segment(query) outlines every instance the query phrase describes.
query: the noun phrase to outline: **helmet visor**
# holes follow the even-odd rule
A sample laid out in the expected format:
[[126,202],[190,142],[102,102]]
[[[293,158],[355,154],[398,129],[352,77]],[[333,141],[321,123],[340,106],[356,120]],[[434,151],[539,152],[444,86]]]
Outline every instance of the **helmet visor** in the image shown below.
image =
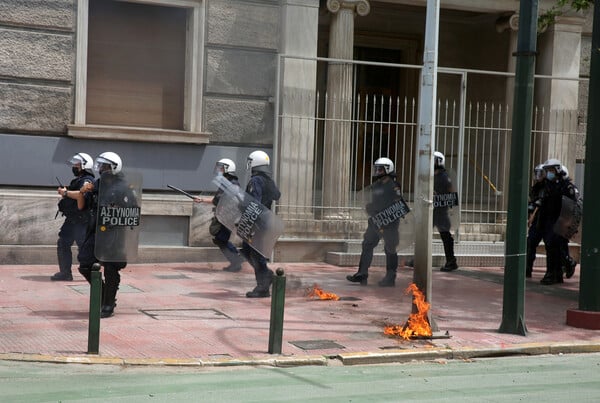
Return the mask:
[[217,162],[215,166],[214,173],[215,174],[224,174],[227,170],[228,166],[229,165],[221,162]]
[[381,176],[387,174],[387,171],[386,166],[382,165],[374,165],[373,170],[373,176],[377,176],[375,177]]
[[101,173],[106,172],[112,172],[116,165],[115,163],[104,158],[100,157],[98,157],[95,162],[94,165],[94,170],[101,174]]

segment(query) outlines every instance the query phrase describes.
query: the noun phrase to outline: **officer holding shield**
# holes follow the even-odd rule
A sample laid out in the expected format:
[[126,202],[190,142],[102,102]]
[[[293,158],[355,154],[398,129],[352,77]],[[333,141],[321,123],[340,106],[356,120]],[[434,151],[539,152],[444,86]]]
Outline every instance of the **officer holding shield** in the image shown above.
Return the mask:
[[[264,151],[258,150],[249,154],[246,168],[251,170],[251,177],[246,188],[246,192],[257,200],[270,210],[273,202],[280,199],[281,193],[271,177],[270,167],[270,158]],[[273,271],[267,267],[267,261],[265,257],[252,248],[248,242],[243,241],[241,253],[248,261],[254,269],[257,285],[253,290],[246,293],[247,298],[260,298],[269,297],[270,293],[269,289],[272,282],[273,275]]]
[[[433,225],[437,228],[443,243],[446,261],[445,265],[440,268],[440,271],[449,272],[458,269],[456,258],[454,252],[454,240],[450,231],[451,227],[451,223],[448,210],[448,204],[441,206],[434,206],[433,213]],[[451,195],[454,191],[452,183],[448,174],[445,168],[445,157],[440,151],[434,151],[434,195]]]
[[[221,224],[216,217],[212,218],[209,228],[209,232],[213,237],[213,243],[217,245],[230,264],[222,269],[229,272],[236,272],[240,271],[242,267],[243,259],[239,254],[237,248],[230,242],[231,232],[227,227]],[[236,175],[236,165],[231,159],[223,158],[216,163],[215,169],[215,173],[224,177],[234,185],[239,186],[239,181]],[[220,199],[224,192],[224,189],[220,187],[214,197],[210,198],[194,197],[193,200],[197,203],[211,203],[216,207]]]
[[[113,315],[116,304],[116,296],[120,281],[120,271],[127,266],[127,254],[125,250],[125,241],[121,233],[109,230],[119,226],[124,227],[139,226],[139,202],[135,193],[124,178],[121,172],[123,166],[121,158],[115,152],[104,152],[96,158],[94,168],[101,176],[92,184],[86,184],[80,191],[85,201],[85,208],[90,212],[90,223],[88,227],[87,235],[78,256],[80,264],[79,271],[91,284],[91,270],[94,263],[101,262],[104,269],[103,294],[101,312],[101,317],[105,318]],[[106,250],[110,250],[111,258],[106,257]],[[103,223],[98,224],[97,219],[102,219]],[[106,232],[97,234],[97,230]]]
[[348,281],[367,285],[368,271],[372,261],[374,249],[382,237],[384,241],[384,249],[386,257],[386,276],[377,284],[382,287],[394,287],[398,262],[397,248],[399,244],[399,215],[408,212],[399,210],[394,207],[396,201],[403,201],[400,188],[400,184],[396,182],[396,174],[394,168],[394,163],[389,159],[384,157],[378,159],[374,162],[373,171],[372,197],[366,208],[367,213],[370,217],[367,229],[363,235],[362,250],[357,273],[346,277]]
[[561,251],[564,250],[565,238],[555,232],[555,225],[561,213],[563,195],[564,196],[574,201],[579,200],[579,192],[572,182],[563,180],[565,173],[559,160],[555,159],[549,159],[543,165],[546,177],[546,193],[539,210],[539,218],[546,250],[547,262],[546,274],[540,282],[545,285],[550,285],[563,282],[563,275]]

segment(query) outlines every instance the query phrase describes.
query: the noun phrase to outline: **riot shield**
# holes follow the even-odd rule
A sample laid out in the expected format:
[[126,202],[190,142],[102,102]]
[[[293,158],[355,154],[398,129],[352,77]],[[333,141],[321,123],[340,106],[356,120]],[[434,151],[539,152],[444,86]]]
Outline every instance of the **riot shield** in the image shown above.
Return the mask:
[[[368,222],[373,225],[379,230],[386,226],[398,221],[399,243],[397,251],[403,255],[412,255],[414,250],[414,214],[409,214],[411,210],[408,205],[400,194],[395,197],[388,200],[381,200],[377,203],[373,203],[375,199],[381,197],[378,195],[374,195],[372,185],[362,189],[357,200],[364,202],[364,210],[368,218]],[[380,206],[377,211],[373,211],[373,204]]]
[[582,200],[580,199],[576,201],[563,195],[560,215],[553,227],[555,233],[567,239],[571,239],[577,232],[582,218]]
[[138,173],[121,173],[115,175],[108,173],[102,174],[98,191],[98,199],[95,244],[95,255],[98,260],[106,262],[126,262],[137,257],[141,213],[142,193],[142,176]]
[[433,210],[433,225],[440,231],[452,231],[456,233],[460,219],[460,215],[459,198],[457,190],[456,174],[450,170],[446,170],[445,172],[450,183],[446,181],[441,177],[434,176]]
[[279,217],[253,197],[245,192],[222,176],[219,175],[212,181],[218,186],[225,191],[219,199],[215,212],[218,221],[238,236],[264,257],[269,259],[272,253],[276,241],[283,232],[284,228],[283,222]]

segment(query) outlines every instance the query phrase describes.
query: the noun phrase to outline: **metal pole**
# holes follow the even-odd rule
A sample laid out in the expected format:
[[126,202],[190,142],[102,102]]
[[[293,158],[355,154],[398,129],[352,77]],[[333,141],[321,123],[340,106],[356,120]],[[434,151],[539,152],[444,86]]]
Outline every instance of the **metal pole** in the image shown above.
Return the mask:
[[516,58],[516,67],[510,162],[508,211],[506,235],[503,303],[502,322],[498,332],[526,335],[527,331],[524,319],[524,303],[526,259],[527,197],[530,185],[530,171],[529,167],[530,157],[535,61],[537,33],[538,0],[520,0],[519,26]]
[[88,342],[88,354],[99,354],[99,343],[100,321],[102,286],[100,268],[100,264],[96,263],[92,266],[91,277],[89,310]]
[[594,7],[594,11],[589,89],[588,120],[587,129],[584,180],[584,188],[585,202],[582,229],[580,293],[579,298],[579,309],[586,311],[600,311],[600,263],[600,234],[597,229],[600,218],[600,209],[595,208],[600,202],[600,194],[595,177],[600,171],[600,160],[598,156],[600,145],[599,129],[600,125],[600,29],[600,4],[596,3]]
[[272,292],[271,306],[270,327],[268,352],[271,354],[281,354],[282,348],[282,342],[283,324],[285,299],[286,279],[283,268],[278,268],[276,271],[276,275],[273,279]]
[[[416,228],[423,229],[415,232],[415,266],[413,281],[424,294],[427,301],[431,303],[431,267],[432,261],[431,250],[433,221],[432,217],[433,179],[433,160],[432,156],[435,140],[437,72],[439,24],[439,18],[440,0],[427,0],[426,29],[425,36],[423,68],[421,74],[419,105],[419,129],[417,143],[417,152],[415,172],[414,211]],[[429,317],[432,330],[436,330],[433,323]]]

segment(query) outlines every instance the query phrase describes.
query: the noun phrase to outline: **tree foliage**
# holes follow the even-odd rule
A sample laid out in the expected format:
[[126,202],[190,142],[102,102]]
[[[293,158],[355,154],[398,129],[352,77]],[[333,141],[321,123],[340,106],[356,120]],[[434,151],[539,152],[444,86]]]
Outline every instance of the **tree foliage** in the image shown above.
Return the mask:
[[586,11],[594,2],[594,0],[557,0],[554,6],[538,17],[538,32],[544,32],[550,25],[555,24],[556,18],[571,10],[580,11]]

